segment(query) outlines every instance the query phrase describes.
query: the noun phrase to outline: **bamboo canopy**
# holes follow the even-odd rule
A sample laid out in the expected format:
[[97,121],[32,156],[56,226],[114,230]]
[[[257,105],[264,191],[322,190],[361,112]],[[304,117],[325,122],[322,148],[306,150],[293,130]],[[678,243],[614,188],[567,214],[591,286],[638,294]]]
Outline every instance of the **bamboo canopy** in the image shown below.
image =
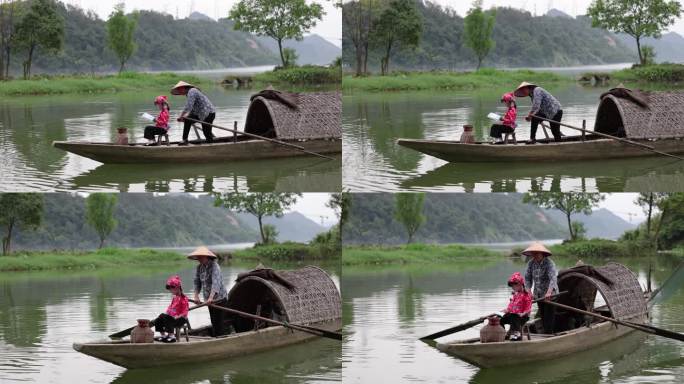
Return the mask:
[[633,139],[651,139],[684,138],[684,92],[639,92],[639,94],[649,106],[644,108],[628,98],[622,98],[609,94],[602,98],[598,108],[594,130],[606,134]]

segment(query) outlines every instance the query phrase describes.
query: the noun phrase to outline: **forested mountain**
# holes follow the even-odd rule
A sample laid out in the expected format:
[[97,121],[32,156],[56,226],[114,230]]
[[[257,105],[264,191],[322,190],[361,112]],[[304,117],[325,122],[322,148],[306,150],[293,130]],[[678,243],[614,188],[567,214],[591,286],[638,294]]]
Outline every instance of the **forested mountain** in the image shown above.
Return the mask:
[[[281,241],[289,240],[287,241],[308,242],[320,233],[329,230],[315,222],[298,212],[289,212],[280,218],[272,217],[268,217],[264,219],[264,223],[276,226],[279,233],[277,240]],[[241,213],[243,214],[237,214],[241,221],[258,231],[258,225],[257,220],[253,215]]]
[[[138,48],[127,65],[127,69],[144,70],[206,69],[271,64],[277,64],[280,60],[270,49],[259,43],[258,39],[250,34],[232,30],[232,22],[226,19],[218,21],[204,19],[195,15],[191,18],[176,20],[170,15],[151,11],[140,11],[135,37]],[[58,11],[65,20],[65,38],[64,49],[57,55],[47,54],[38,48],[34,61],[35,73],[48,72],[57,72],[61,73],[113,71],[118,69],[117,61],[113,53],[107,47],[105,22],[92,12],[58,2]],[[21,64],[26,53],[22,50],[14,50],[11,70],[15,73],[21,72]]]
[[[591,238],[601,238],[616,239],[620,237],[625,231],[634,229],[637,225],[628,222],[606,209],[602,208],[593,211],[591,215],[577,214],[572,216],[572,221],[578,221],[583,223],[587,232],[586,237]],[[545,213],[561,225],[566,226],[566,219],[565,215],[558,211],[554,210],[548,210]]]
[[[299,57],[297,61],[299,65],[309,64],[318,65],[330,65],[334,60],[342,55],[342,49],[328,41],[320,36],[313,34],[304,37],[302,41],[290,40],[285,40],[282,47],[295,49]],[[274,39],[267,37],[256,37],[260,44],[268,48],[276,54],[278,51],[277,43]]]
[[[614,35],[604,30],[591,27],[591,21],[585,17],[574,18],[560,17],[556,14],[534,17],[528,12],[510,8],[497,8],[495,25],[493,35],[496,45],[484,61],[483,65],[493,67],[537,67],[632,62],[636,61],[636,54]],[[464,47],[462,40],[464,25],[463,18],[453,10],[427,1],[416,0],[416,5],[423,18],[423,32],[419,47],[414,50],[397,48],[391,59],[393,69],[418,69],[422,70],[472,68],[477,64],[473,52]],[[344,63],[350,66],[355,65],[354,48],[350,38],[351,31],[343,30]],[[379,47],[375,47],[369,58],[369,66],[375,69],[379,67],[380,57]]]
[[[641,40],[641,45],[648,45],[654,47],[656,54],[656,62],[661,62],[684,63],[684,37],[674,32],[670,32],[662,35],[660,38],[656,39],[648,37]],[[618,34],[617,36],[631,51],[636,52],[636,43],[633,37],[623,34]]]
[[[460,242],[465,243],[523,241],[523,240],[563,238],[566,234],[565,229],[538,208],[522,203],[522,194],[445,194],[435,193],[425,195],[424,215],[428,218],[415,235],[416,242],[444,243]],[[404,228],[394,218],[394,195],[385,193],[371,193],[367,194],[352,194],[352,203],[348,221],[343,229],[343,241],[347,244],[397,244],[406,242],[406,234]]]

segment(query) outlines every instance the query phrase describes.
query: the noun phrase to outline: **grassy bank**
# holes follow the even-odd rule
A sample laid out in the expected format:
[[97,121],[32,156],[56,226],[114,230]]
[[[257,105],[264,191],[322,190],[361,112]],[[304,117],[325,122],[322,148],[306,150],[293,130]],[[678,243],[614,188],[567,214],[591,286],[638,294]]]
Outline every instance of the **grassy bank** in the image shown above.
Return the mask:
[[497,257],[503,254],[482,248],[454,244],[447,245],[410,244],[399,246],[351,246],[343,248],[342,263],[344,266],[399,264],[442,263],[457,262],[459,261]]
[[183,263],[187,261],[185,256],[176,252],[145,249],[130,249],[107,248],[96,251],[80,251],[17,252],[9,256],[0,256],[0,272],[13,271],[53,270],[66,269],[94,269],[127,266],[143,266],[148,267],[152,266],[171,265]]
[[592,77],[604,78],[608,75],[607,84],[616,85],[620,83],[631,84],[661,84],[670,87],[684,87],[684,64],[654,64],[656,65],[638,66],[617,71],[609,74],[601,73],[586,73],[581,77],[588,79]]
[[[548,247],[554,256],[593,259],[603,259],[620,258],[641,256],[641,255],[653,253],[653,246],[647,243],[635,241],[618,241],[603,239],[592,239],[590,240],[580,240],[572,242],[566,242],[562,244],[558,244]],[[523,249],[514,250],[518,255]]]
[[506,87],[513,89],[523,81],[543,84],[546,88],[556,84],[571,83],[575,81],[571,78],[547,72],[537,72],[529,70],[522,70],[506,71],[487,68],[474,72],[454,72],[444,71],[422,72],[395,72],[386,76],[375,76],[359,77],[345,76],[342,81],[344,91],[365,91],[370,92],[393,91],[424,90],[472,90],[499,87]]
[[340,84],[342,77],[340,67],[328,67],[308,65],[304,66],[284,69],[278,69],[271,71],[258,74],[253,77],[253,81],[257,87],[264,87],[271,84],[276,85],[283,84],[305,86],[329,85]]
[[13,80],[0,82],[0,95],[10,96],[27,95],[38,95],[84,93],[100,93],[159,89],[168,92],[172,86],[181,80],[200,86],[209,84],[209,82],[194,76],[165,73],[152,74],[146,73],[126,72],[119,75],[63,75],[35,77],[30,80]]
[[327,247],[293,242],[285,242],[285,243],[266,245],[258,245],[251,248],[244,249],[231,252],[232,259],[239,261],[263,261],[267,262],[284,261],[330,260],[339,260],[339,251],[336,252]]

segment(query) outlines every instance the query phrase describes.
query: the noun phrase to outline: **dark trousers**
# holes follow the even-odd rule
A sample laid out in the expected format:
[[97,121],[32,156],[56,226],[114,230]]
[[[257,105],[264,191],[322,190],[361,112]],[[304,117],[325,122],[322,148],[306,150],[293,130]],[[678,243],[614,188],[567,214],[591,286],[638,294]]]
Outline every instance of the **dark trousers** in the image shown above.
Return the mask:
[[493,124],[490,129],[490,137],[498,138],[501,139],[503,134],[509,133],[513,133],[514,129],[511,127],[506,125],[500,124]]
[[146,126],[144,132],[144,138],[150,140],[155,140],[155,136],[158,135],[166,134],[168,130],[154,126]]
[[529,320],[529,316],[521,316],[518,314],[509,313],[505,313],[503,317],[501,318],[500,323],[502,327],[509,323],[511,332],[520,332],[523,325]]
[[158,332],[162,332],[173,333],[176,327],[180,327],[188,321],[185,317],[181,317],[177,319],[165,313],[161,313],[155,321],[155,328]]
[[541,316],[543,328],[545,334],[550,334],[554,333],[555,313],[556,307],[552,305],[543,303],[543,301],[537,302],[539,312]]
[[[213,336],[215,337],[224,335],[228,333],[228,329],[227,322],[229,318],[229,314],[226,312],[217,308],[209,307],[209,311],[213,332]],[[223,300],[216,301],[212,303],[218,306],[228,307],[228,300],[224,298]]]
[[[530,140],[535,141],[537,128],[539,124],[545,121],[532,116],[531,125]],[[555,141],[561,141],[562,137],[560,129],[560,125],[557,123],[549,122]],[[564,111],[560,110],[550,119],[554,121],[560,122]],[[549,118],[542,113],[537,113],[538,117]]]
[[[202,130],[205,137],[206,141],[210,143],[213,142],[212,127],[210,124],[214,121],[215,117],[215,113],[210,113],[203,121],[208,124],[202,124]],[[188,141],[188,137],[191,127],[194,123],[194,121],[184,120],[184,124],[183,135],[182,137],[183,141]],[[194,114],[191,114],[186,117],[196,120],[200,120],[198,116]]]

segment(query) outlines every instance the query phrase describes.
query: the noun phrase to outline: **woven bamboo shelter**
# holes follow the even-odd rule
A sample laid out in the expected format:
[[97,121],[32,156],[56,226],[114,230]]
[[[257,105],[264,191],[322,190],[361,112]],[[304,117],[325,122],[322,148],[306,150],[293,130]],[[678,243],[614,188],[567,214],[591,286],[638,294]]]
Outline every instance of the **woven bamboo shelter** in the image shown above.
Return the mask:
[[[256,314],[258,306],[266,302],[274,303],[278,311],[282,313],[282,319],[290,323],[301,324],[310,324],[320,322],[331,321],[341,318],[341,301],[338,289],[328,274],[320,268],[313,266],[308,266],[300,269],[276,271],[278,275],[293,285],[293,290],[276,281],[256,276],[249,276],[240,280],[233,286],[228,295],[228,307],[249,313]],[[237,318],[235,323],[237,332],[241,332],[252,328],[254,323],[248,320]]]
[[646,315],[647,307],[642,288],[633,272],[621,264],[611,262],[603,266],[593,268],[598,274],[592,276],[571,270],[559,273],[558,285],[560,291],[568,291],[568,294],[559,297],[560,303],[587,310],[593,310],[597,291],[601,294],[612,317],[623,320]]
[[642,107],[629,99],[616,97],[612,95],[608,95],[602,98],[598,108],[594,130],[602,133],[635,139],[656,139],[679,138],[684,137],[684,92],[639,92],[647,103],[649,107]]
[[299,140],[341,138],[341,92],[317,92],[315,93],[301,93],[296,95],[297,107],[292,108],[279,101],[258,96],[253,99],[248,109],[245,127],[245,131],[249,133],[286,140]]

